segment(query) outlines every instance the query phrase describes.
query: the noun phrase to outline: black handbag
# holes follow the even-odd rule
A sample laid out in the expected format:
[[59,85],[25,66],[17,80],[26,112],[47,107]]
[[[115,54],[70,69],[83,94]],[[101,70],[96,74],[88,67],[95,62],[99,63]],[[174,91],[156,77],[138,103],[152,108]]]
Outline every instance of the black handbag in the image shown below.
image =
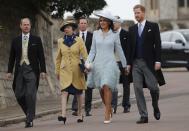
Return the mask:
[[85,63],[83,59],[80,59],[81,63],[80,61],[79,65],[81,72],[86,73],[84,72],[85,70]]

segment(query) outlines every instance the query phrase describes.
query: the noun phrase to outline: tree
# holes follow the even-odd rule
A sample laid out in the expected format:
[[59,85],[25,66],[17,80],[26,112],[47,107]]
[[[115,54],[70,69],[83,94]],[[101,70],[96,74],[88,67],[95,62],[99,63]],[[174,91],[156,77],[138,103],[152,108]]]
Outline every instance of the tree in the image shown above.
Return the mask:
[[38,14],[41,9],[51,14],[51,12],[57,12],[52,16],[56,18],[60,18],[64,15],[65,11],[74,12],[74,17],[77,18],[84,15],[84,16],[88,16],[95,10],[97,10],[104,9],[102,8],[108,4],[104,1],[106,0],[0,0],[0,8],[3,7],[10,8],[8,7],[14,8],[23,12],[27,12],[29,14]]
[[107,5],[108,4],[104,1],[106,0],[68,0],[70,1],[66,0],[53,0],[52,4],[50,9],[52,10],[50,11],[57,10],[58,14],[57,12],[57,17],[62,17],[65,11],[74,12],[74,17],[77,18],[81,17],[82,16],[88,16],[95,10],[99,10],[103,8],[103,7]]

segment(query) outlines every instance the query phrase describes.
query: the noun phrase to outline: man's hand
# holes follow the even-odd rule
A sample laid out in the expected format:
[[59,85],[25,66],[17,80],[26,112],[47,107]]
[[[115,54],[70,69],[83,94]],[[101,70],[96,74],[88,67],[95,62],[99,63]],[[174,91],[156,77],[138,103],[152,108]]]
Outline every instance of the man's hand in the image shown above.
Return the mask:
[[7,73],[5,77],[5,79],[10,80],[12,77],[12,73]]
[[40,76],[43,80],[44,79],[46,78],[46,73],[42,72],[41,71]]
[[129,66],[128,64],[125,69],[125,75],[129,75],[131,68],[130,64]]
[[154,66],[155,70],[157,70],[161,69],[161,63],[160,62],[156,62],[155,64],[155,68]]

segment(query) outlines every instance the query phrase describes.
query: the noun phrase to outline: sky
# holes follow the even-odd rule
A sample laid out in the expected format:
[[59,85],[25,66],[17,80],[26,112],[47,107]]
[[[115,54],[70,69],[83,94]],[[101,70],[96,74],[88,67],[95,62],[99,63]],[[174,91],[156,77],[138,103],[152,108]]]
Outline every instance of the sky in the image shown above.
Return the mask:
[[108,6],[103,9],[109,11],[114,15],[117,15],[121,17],[122,19],[127,20],[134,20],[133,9],[134,5],[139,4],[140,2],[140,0],[106,0],[107,4],[107,5]]
[[[106,8],[105,6],[103,10],[105,10],[111,12],[112,15],[117,15],[121,17],[121,19],[128,20],[134,20],[133,9],[134,5],[139,4],[140,2],[140,0],[106,0],[107,4]],[[71,15],[71,13],[65,13],[64,18],[66,18],[66,17]],[[93,15],[92,17],[94,17]]]

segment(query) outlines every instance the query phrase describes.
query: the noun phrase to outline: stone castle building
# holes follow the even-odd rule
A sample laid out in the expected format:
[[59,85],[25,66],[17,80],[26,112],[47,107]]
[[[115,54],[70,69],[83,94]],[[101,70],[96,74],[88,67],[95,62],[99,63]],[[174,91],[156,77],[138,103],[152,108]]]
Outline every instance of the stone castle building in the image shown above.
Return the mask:
[[163,30],[172,29],[185,28],[189,28],[189,0],[141,0],[141,4],[145,6],[146,8],[146,15],[147,19],[154,21],[159,22],[162,29]]

